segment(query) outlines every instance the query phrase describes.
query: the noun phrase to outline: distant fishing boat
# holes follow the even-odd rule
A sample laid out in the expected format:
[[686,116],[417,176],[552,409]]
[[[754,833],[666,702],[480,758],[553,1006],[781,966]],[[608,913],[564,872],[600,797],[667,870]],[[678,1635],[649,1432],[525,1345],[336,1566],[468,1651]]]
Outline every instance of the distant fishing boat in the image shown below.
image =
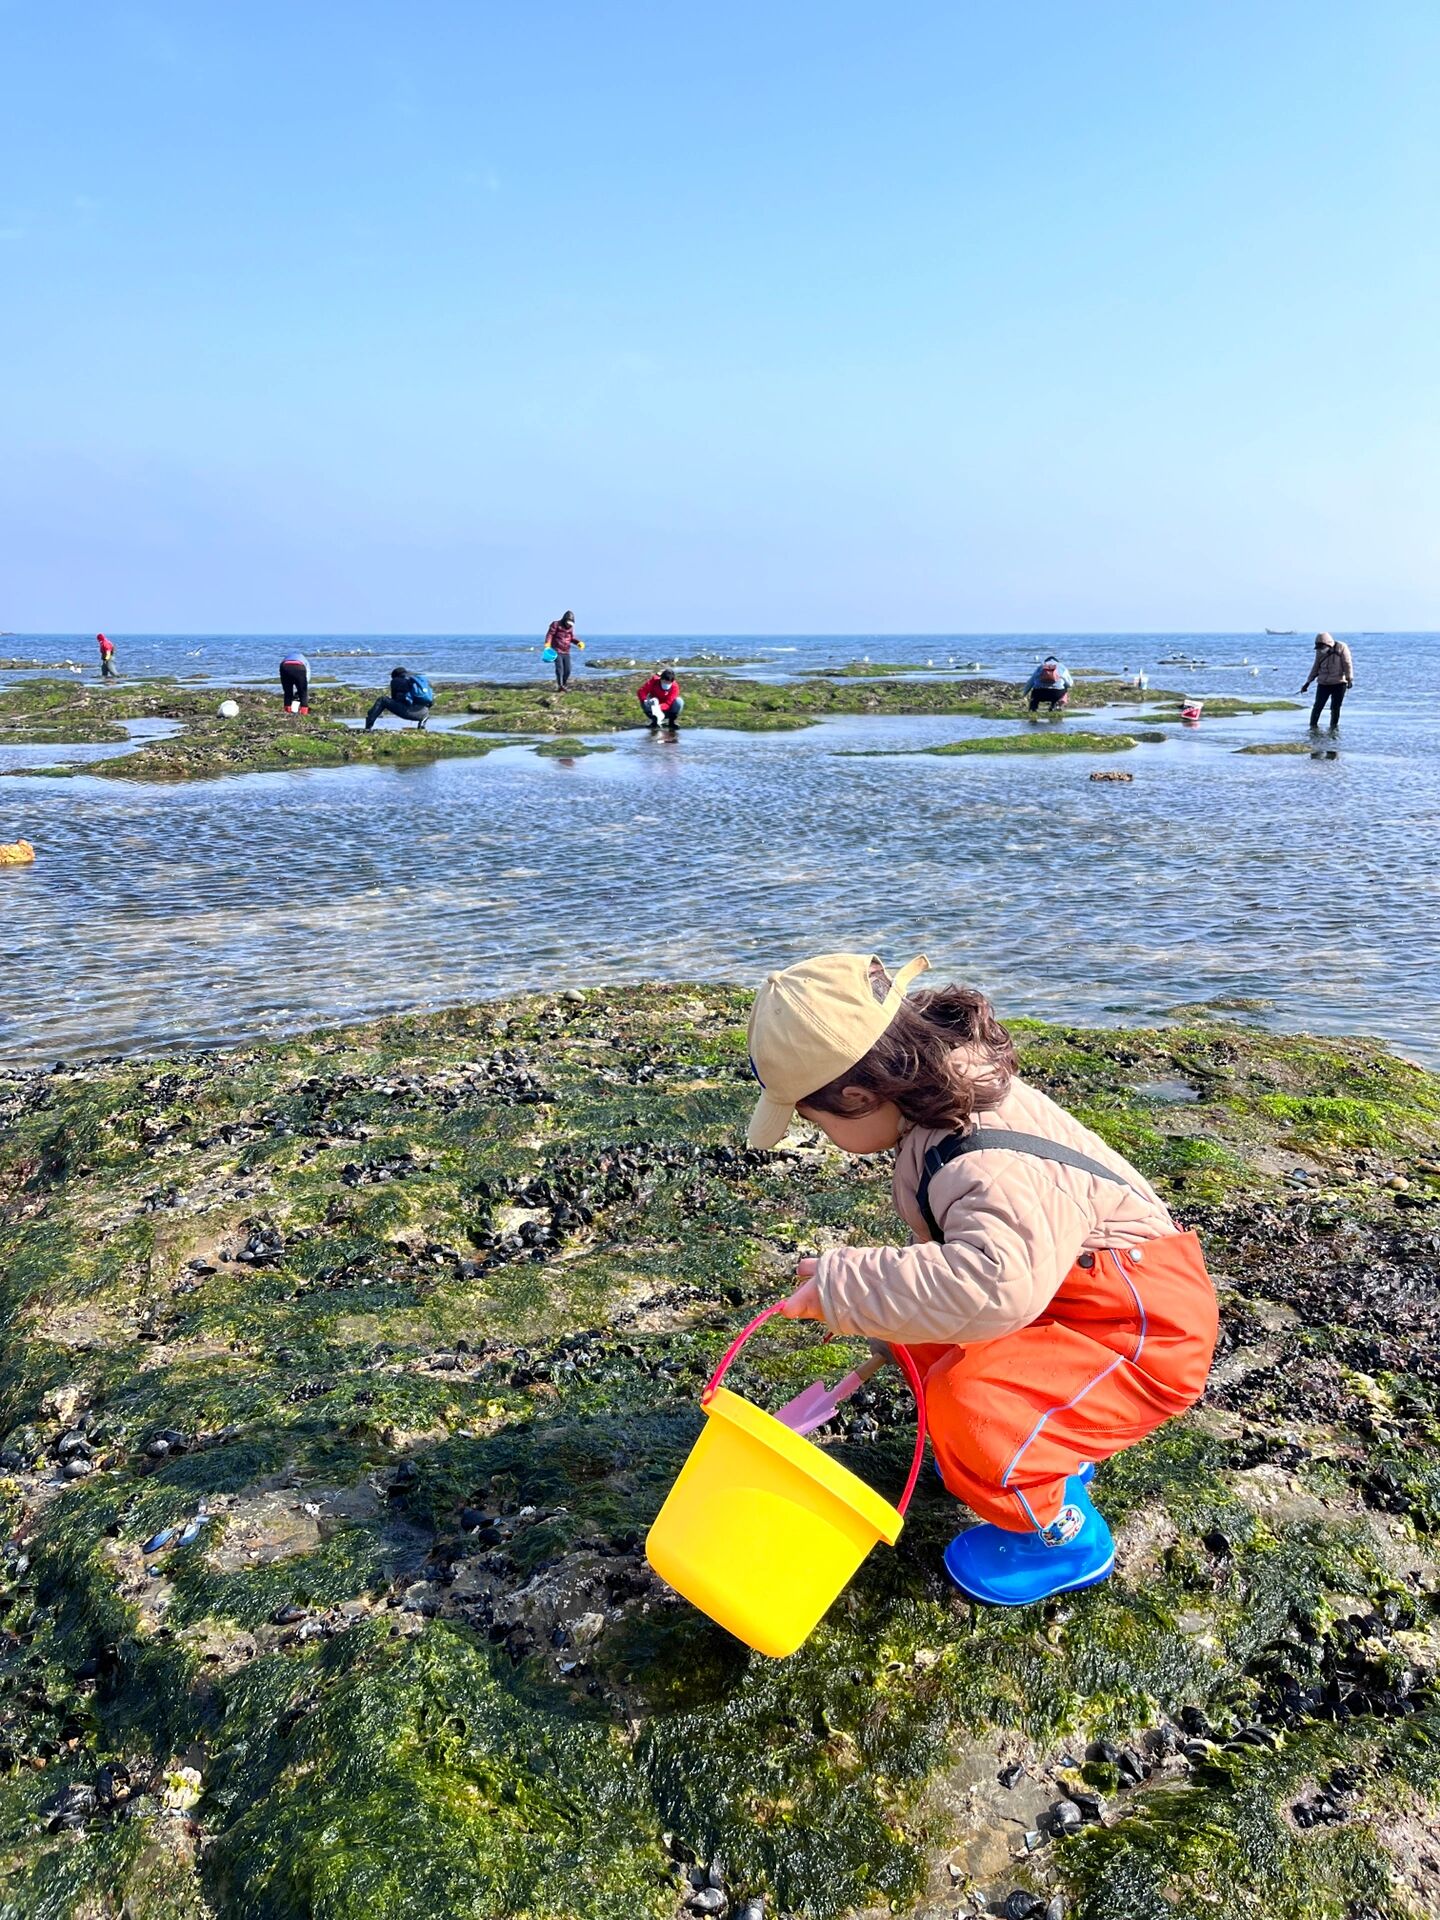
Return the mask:
[[1267,635],[1280,636],[1294,636],[1297,630],[1291,629],[1273,629],[1268,627],[1264,630]]

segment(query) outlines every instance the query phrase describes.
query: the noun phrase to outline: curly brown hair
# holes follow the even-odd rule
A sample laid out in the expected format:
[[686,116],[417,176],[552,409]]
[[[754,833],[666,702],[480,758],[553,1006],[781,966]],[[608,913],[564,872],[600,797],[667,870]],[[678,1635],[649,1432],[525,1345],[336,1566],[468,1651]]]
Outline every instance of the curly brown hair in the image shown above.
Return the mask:
[[[909,995],[883,1035],[859,1062],[804,1099],[800,1108],[842,1115],[866,1114],[888,1100],[914,1125],[951,1130],[964,1125],[974,1113],[994,1107],[1004,1096],[1018,1065],[1014,1044],[984,995],[968,987],[952,986]],[[871,974],[876,997],[882,1002],[891,983],[878,967]]]

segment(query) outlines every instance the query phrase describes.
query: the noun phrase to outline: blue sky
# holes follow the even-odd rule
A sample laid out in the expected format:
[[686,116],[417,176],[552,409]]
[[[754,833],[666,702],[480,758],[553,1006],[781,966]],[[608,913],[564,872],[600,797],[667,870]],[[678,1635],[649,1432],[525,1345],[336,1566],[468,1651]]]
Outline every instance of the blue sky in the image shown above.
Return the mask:
[[915,631],[1440,626],[1440,115],[1440,12],[1433,5],[1077,0],[676,4],[327,0],[111,5],[0,0],[0,628],[55,631],[527,631],[572,605],[584,631]]

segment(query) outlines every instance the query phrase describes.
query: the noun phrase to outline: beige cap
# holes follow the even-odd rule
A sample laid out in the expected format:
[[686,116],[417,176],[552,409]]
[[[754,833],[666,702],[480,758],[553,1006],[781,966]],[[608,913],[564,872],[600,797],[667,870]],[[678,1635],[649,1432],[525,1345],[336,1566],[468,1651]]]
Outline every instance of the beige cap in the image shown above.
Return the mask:
[[795,1106],[861,1060],[890,1026],[902,1006],[907,986],[929,966],[926,957],[917,957],[895,975],[883,1000],[877,999],[871,981],[872,968],[882,964],[869,954],[835,953],[822,955],[769,975],[757,994],[749,1022],[748,1041],[751,1066],[765,1091],[750,1120],[746,1140],[752,1148],[771,1148],[780,1141],[791,1122]]

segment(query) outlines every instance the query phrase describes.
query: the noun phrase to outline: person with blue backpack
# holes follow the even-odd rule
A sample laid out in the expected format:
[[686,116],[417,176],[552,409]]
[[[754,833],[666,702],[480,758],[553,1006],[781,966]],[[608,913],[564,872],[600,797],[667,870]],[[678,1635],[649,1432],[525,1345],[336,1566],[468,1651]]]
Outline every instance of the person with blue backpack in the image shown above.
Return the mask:
[[391,672],[389,694],[380,696],[372,705],[366,717],[365,731],[372,730],[381,714],[388,712],[400,719],[416,721],[420,730],[424,730],[435,698],[433,689],[425,676],[397,666]]

